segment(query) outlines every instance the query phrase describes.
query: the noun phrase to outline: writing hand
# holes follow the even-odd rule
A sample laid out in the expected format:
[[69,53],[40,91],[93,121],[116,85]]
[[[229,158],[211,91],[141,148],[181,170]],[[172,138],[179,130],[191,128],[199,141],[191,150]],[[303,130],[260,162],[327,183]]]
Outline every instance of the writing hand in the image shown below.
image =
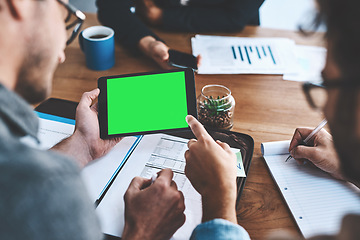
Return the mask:
[[310,141],[307,145],[300,145],[307,136],[311,133],[313,129],[309,128],[297,128],[290,143],[289,151],[291,155],[299,164],[303,164],[305,160],[309,160],[316,166],[322,170],[329,173],[336,178],[343,179],[340,168],[340,161],[335,149],[331,135],[324,129],[318,132]]
[[203,222],[216,218],[222,218],[237,223],[235,210],[236,192],[236,156],[231,150],[228,144],[219,141],[215,142],[200,123],[193,116],[187,116],[187,121],[192,131],[197,139],[191,139],[188,143],[189,150],[185,152],[186,165],[185,169],[185,173],[196,190],[202,195],[203,203]]
[[185,207],[183,194],[177,190],[176,182],[172,181],[173,174],[170,169],[164,169],[158,174],[158,178],[151,185],[151,179],[147,179],[139,177],[135,177],[130,184],[128,189],[124,196],[125,206],[125,224],[122,239],[126,240],[127,239],[170,239],[177,229],[183,225],[185,221],[185,217],[184,213]]

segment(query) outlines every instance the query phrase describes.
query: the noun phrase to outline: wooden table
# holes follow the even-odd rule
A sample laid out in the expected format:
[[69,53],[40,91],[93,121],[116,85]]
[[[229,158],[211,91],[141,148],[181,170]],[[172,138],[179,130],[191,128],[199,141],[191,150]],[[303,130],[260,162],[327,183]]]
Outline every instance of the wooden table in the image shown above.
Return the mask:
[[[279,228],[289,230],[299,236],[301,234],[276,185],[272,179],[268,169],[261,155],[260,146],[262,142],[291,139],[293,133],[296,127],[303,126],[310,126],[314,127],[322,120],[322,115],[310,109],[303,94],[300,83],[281,80],[283,76],[277,75],[196,75],[196,91],[199,96],[202,86],[209,84],[222,84],[231,89],[236,101],[235,117],[233,131],[245,133],[253,137],[255,141],[255,148],[252,162],[245,187],[237,211],[238,221],[249,233],[252,239],[264,239],[269,232]],[[52,97],[56,97],[75,101],[79,101],[83,92],[91,90],[97,87],[97,80],[100,76],[160,70],[159,66],[150,60],[142,56],[133,56],[118,44],[116,46],[116,66],[106,71],[98,72],[87,69],[85,65],[85,58],[79,47],[77,40],[66,49],[67,61],[59,67],[55,74]],[[247,27],[241,33],[233,34],[215,33],[219,35],[227,35],[253,37],[286,37],[294,39],[298,44],[313,45],[322,45],[322,35],[318,34],[310,38],[302,36],[294,32],[258,28],[260,27]],[[190,38],[195,34],[185,33],[170,33],[154,30],[171,48],[191,53]],[[88,14],[84,27],[99,25],[94,14]]]

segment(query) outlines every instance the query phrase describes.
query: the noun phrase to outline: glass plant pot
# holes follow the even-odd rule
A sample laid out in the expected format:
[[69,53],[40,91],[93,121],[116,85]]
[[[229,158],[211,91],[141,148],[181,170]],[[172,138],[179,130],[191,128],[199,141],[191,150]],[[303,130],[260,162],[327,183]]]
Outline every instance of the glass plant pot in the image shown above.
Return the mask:
[[221,129],[230,130],[233,126],[233,119],[235,107],[235,100],[231,94],[231,91],[227,87],[220,85],[207,85],[202,88],[201,94],[197,98],[197,103],[198,119],[203,125],[213,129]]

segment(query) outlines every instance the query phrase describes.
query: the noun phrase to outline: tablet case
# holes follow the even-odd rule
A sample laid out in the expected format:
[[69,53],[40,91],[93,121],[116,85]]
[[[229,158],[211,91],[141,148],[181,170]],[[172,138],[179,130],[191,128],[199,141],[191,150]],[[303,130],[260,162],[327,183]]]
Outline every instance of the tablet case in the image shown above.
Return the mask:
[[[218,130],[206,129],[209,133],[215,140],[219,140],[227,143],[231,147],[240,149],[242,155],[244,168],[246,175],[248,175],[249,170],[251,163],[254,147],[254,141],[252,137],[246,134],[231,131],[223,130]],[[79,103],[66,100],[55,98],[50,98],[35,108],[35,111],[54,115],[66,118],[75,119],[76,108]],[[238,204],[246,181],[246,177],[237,177],[237,192],[236,208]],[[190,139],[195,137],[191,131],[185,131],[183,132],[178,132],[170,133],[170,135],[176,136],[184,138]],[[117,237],[107,235],[106,234],[105,239],[110,240],[120,239]]]

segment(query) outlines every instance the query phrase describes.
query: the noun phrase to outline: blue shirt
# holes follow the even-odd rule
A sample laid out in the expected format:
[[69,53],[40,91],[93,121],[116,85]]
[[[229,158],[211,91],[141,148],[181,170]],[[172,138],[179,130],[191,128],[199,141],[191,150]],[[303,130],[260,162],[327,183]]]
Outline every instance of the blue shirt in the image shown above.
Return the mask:
[[250,240],[250,236],[244,228],[239,225],[233,223],[223,219],[215,219],[210,221],[200,224],[195,228],[191,236],[190,240],[219,240],[217,239],[226,240],[235,240],[233,239],[242,240]]

